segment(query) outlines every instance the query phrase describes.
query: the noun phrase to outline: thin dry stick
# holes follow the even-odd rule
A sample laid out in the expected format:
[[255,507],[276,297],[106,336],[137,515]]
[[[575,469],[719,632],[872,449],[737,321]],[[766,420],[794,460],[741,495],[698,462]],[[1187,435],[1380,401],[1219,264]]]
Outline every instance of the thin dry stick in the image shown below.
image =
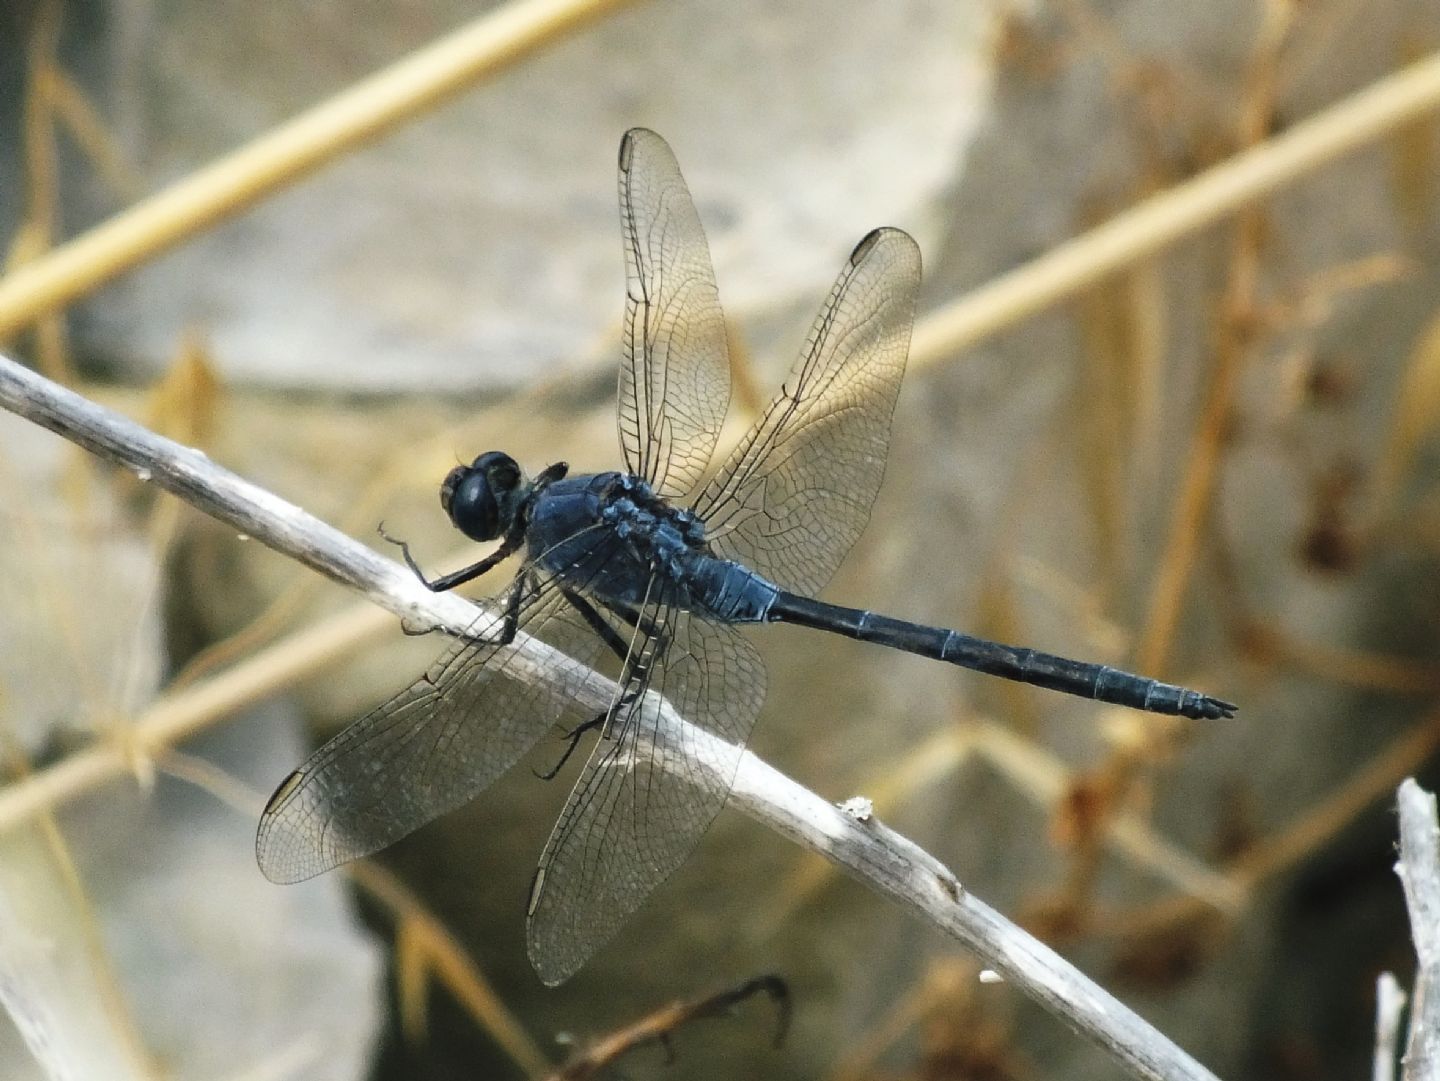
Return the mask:
[[[1113,1054],[1135,1076],[1159,1079],[1208,1078],[1214,1076],[1049,948],[963,889],[950,871],[922,849],[874,819],[858,820],[782,775],[755,756],[746,753],[735,777],[731,803],[759,822],[835,862],[845,872],[963,943],[987,965],[1079,1032]],[[684,735],[688,747],[700,747],[714,736],[692,729]]]
[[1100,279],[1254,203],[1330,161],[1387,136],[1440,107],[1440,56],[1439,52],[1386,77],[1277,136],[1147,200],[1031,262],[989,282],[916,324],[909,363],[913,370],[939,362],[1010,325],[1075,295]]
[[[1225,432],[1252,340],[1250,326],[1260,274],[1263,221],[1259,208],[1250,205],[1237,221],[1221,304],[1217,337],[1202,411],[1192,434],[1163,552],[1151,589],[1144,629],[1136,649],[1136,663],[1141,671],[1163,671],[1167,664],[1212,501]],[[1249,92],[1244,95],[1239,135],[1244,145],[1252,148],[1265,145],[1263,137],[1274,116],[1278,59],[1292,24],[1294,9],[1273,0],[1265,5],[1264,16],[1248,74]],[[1116,763],[1116,776],[1130,773],[1134,764]],[[1440,58],[1437,54],[1436,74],[1440,79]]]
[[1376,996],[1376,1026],[1372,1081],[1395,1081],[1395,1072],[1401,1017],[1407,998],[1393,974],[1387,971],[1382,973],[1377,979]]
[[447,100],[480,79],[496,73],[621,4],[626,0],[515,0],[362,81],[21,268],[0,280],[0,340],[7,339],[46,313],[51,312],[210,225],[235,214],[265,196],[303,177],[315,168]]
[[[857,820],[746,753],[733,780],[733,803],[761,823],[834,860],[850,874],[964,944],[1078,1032],[1114,1054],[1135,1076],[1156,1081],[1214,1081],[1213,1076],[1159,1032],[1048,948],[962,889],[951,872],[920,848],[873,819]],[[416,624],[481,635],[499,620],[476,619],[476,606],[455,595],[429,593],[403,567],[382,558],[294,506],[224,470],[199,453],[163,438],[0,356],[0,405],[127,467],[238,530],[354,589]],[[522,633],[513,643],[515,678],[536,681],[564,679],[584,709],[603,711],[616,693],[613,682],[593,672],[578,682],[579,666],[563,654]],[[650,761],[685,761],[687,771],[713,771],[708,784],[732,783],[723,763],[734,761],[733,748],[663,707]]]
[[[1165,671],[1211,506],[1225,432],[1252,337],[1250,329],[1259,272],[1263,218],[1258,207],[1248,202],[1237,223],[1221,307],[1214,362],[1210,365],[1204,403],[1184,459],[1185,467],[1172,508],[1167,538],[1151,589],[1144,629],[1134,652],[1138,671]],[[1239,137],[1246,150],[1226,164],[1241,165],[1259,149],[1277,142],[1262,138],[1274,115],[1276,61],[1292,27],[1295,10],[1284,0],[1267,0],[1246,78],[1249,90],[1243,95]],[[1106,795],[1107,808],[1125,807],[1162,745],[1180,738],[1186,728],[1167,717],[1166,723],[1151,726],[1144,739],[1118,746],[1092,775],[1091,785]],[[1079,911],[1093,891],[1098,877],[1100,849],[1092,832],[1086,831],[1075,846],[1060,893],[1060,903],[1066,911]],[[1435,59],[1436,90],[1440,92],[1440,56]],[[1353,135],[1354,117],[1346,132]]]
[[1400,825],[1400,858],[1395,870],[1403,885],[1417,961],[1408,1038],[1402,1068],[1405,1081],[1433,1081],[1440,1069],[1440,823],[1435,796],[1421,788],[1411,777],[1400,784],[1397,795]]
[[547,1081],[589,1081],[608,1074],[618,1061],[638,1048],[651,1044],[660,1044],[670,1057],[672,1037],[682,1028],[698,1020],[728,1016],[740,1002],[762,993],[770,998],[778,1014],[774,1044],[780,1046],[789,1027],[791,1008],[789,987],[779,975],[768,974],[695,1000],[673,1002],[634,1023],[613,1032],[583,1050],[561,1068],[548,1076]]

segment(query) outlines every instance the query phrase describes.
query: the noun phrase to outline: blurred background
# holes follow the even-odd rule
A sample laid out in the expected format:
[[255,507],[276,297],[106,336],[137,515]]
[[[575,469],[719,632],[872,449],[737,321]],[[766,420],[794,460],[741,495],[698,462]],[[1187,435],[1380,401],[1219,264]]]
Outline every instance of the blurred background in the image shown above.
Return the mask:
[[[247,194],[106,266],[85,254],[52,302],[27,301],[17,285],[65,244],[172,184],[221,186],[212,163],[480,16],[522,4],[360,0],[18,0],[0,8],[0,330],[12,355],[178,439],[377,547],[381,518],[432,568],[470,562],[435,500],[450,464],[501,447],[534,471],[557,459],[584,471],[618,464],[613,404],[623,281],[615,201],[615,150],[626,127],[652,126],[673,145],[709,234],[736,367],[730,438],[781,382],[843,258],[870,227],[895,224],[917,236],[927,265],[917,335],[876,515],[827,598],[1167,678],[1241,703],[1235,721],[1197,724],[1127,713],[784,627],[757,632],[771,687],[752,748],[825,798],[872,797],[879,816],[943,860],[970,890],[1061,950],[1223,1078],[1353,1079],[1370,1067],[1376,974],[1414,967],[1394,858],[1393,788],[1409,772],[1434,788],[1440,739],[1440,124],[1432,110],[1355,138],[1357,152],[1313,165],[1269,197],[1093,271],[1032,312],[974,305],[974,290],[1242,153],[1440,49],[1440,9],[1430,0],[1128,0],[551,3],[580,13],[386,130],[266,186],[253,160]],[[782,1047],[763,995],[676,1033],[626,1056],[610,1076],[942,1079],[1115,1077],[1117,1066],[933,931],[733,811],[578,977],[544,989],[524,959],[524,906],[533,865],[573,777],[536,781],[562,744],[554,739],[475,802],[350,872],[276,888],[255,869],[252,832],[263,798],[318,740],[413,679],[441,648],[295,565],[24,422],[0,415],[0,1001],[0,1072],[7,1078],[515,1078],[536,1076],[654,1010],[777,971],[789,982],[795,1018]],[[291,155],[325,142],[314,129],[292,136]],[[956,309],[989,314],[952,333]]]

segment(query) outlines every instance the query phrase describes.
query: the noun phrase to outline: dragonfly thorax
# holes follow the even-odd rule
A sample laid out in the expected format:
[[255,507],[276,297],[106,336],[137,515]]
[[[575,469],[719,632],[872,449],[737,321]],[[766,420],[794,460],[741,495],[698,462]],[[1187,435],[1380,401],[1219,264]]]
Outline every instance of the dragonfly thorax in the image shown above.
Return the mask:
[[602,498],[600,521],[613,527],[618,537],[638,539],[651,548],[658,561],[668,561],[688,550],[705,551],[705,535],[704,522],[687,509],[674,507],[655,493],[649,483],[641,478],[627,474],[613,474],[614,480]]
[[599,497],[599,520],[627,545],[636,557],[656,571],[674,581],[679,581],[686,572],[686,554],[706,552],[704,522],[688,510],[675,507],[656,494],[648,482],[633,474],[611,474]]
[[569,581],[573,586],[634,607],[642,603],[653,575],[684,585],[697,562],[710,558],[703,521],[690,511],[670,505],[645,480],[625,473],[613,472],[570,477],[550,484],[536,495],[530,507],[526,536],[531,555],[545,568]]

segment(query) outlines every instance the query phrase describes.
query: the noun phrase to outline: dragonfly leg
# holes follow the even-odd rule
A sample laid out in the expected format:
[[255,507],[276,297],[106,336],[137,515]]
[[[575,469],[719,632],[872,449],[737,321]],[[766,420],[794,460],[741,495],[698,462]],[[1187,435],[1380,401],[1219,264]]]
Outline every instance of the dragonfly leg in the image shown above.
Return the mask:
[[[538,778],[549,781],[555,778],[575,751],[583,734],[598,729],[605,733],[616,717],[624,713],[643,693],[646,681],[642,670],[637,669],[641,676],[615,703],[610,709],[564,733],[563,737],[568,745],[557,763],[548,771],[534,773]],[[604,618],[590,602],[580,593],[561,585],[561,592],[587,623],[605,642],[623,664],[630,657],[630,645]],[[633,611],[623,606],[602,601],[606,608],[648,637],[654,639],[656,652],[662,651],[668,643],[665,634],[649,620],[643,620]]]
[[628,672],[624,693],[618,698],[605,718],[602,738],[613,738],[612,727],[616,719],[626,713],[648,690],[650,671],[657,658],[663,657],[670,644],[669,634],[651,618],[642,616],[629,607],[602,599],[601,603],[609,610],[632,626],[644,640],[638,656],[628,647],[624,658]]
[[603,733],[607,731],[614,718],[625,712],[642,693],[641,687],[637,687],[630,690],[620,697],[612,708],[603,712],[565,732],[562,738],[566,741],[568,745],[555,765],[549,770],[544,772],[532,771],[537,778],[548,781],[554,779],[575,751],[585,733],[599,729]]
[[449,591],[486,573],[516,551],[524,537],[520,531],[506,536],[494,552],[473,564],[433,579],[428,578],[413,557],[407,542],[391,536],[385,529],[382,521],[377,530],[382,538],[400,548],[403,559],[407,566],[426,588],[434,592]]
[[599,613],[584,596],[560,583],[561,592],[587,623],[606,643],[623,664],[628,652],[628,644]]
[[[504,592],[504,609],[502,615],[503,620],[499,636],[493,639],[476,638],[476,640],[503,647],[511,644],[517,635],[521,606],[527,590],[534,592],[538,587],[528,574],[521,572]],[[417,633],[431,633],[427,630]],[[460,635],[468,638],[470,635]]]
[[538,590],[538,585],[530,574],[522,573],[516,577],[507,597],[503,623],[498,645],[510,645],[514,640],[517,633],[521,604],[527,589],[533,592]]
[[550,770],[543,772],[533,771],[536,777],[542,780],[549,781],[555,778],[575,751],[581,738],[585,733],[602,727],[606,722],[608,715],[606,711],[566,732],[564,738],[568,745],[556,764]]
[[658,643],[657,653],[668,646],[668,638],[664,631],[650,619],[643,619],[634,611],[626,606],[610,602],[601,602],[612,612],[631,626],[640,630],[643,634],[655,638]]
[[[588,624],[606,643],[623,664],[628,652],[628,646],[626,642],[583,595],[561,583],[560,588],[563,595]],[[608,710],[564,733],[568,745],[557,763],[548,772],[534,772],[539,779],[553,780],[577,748],[580,739],[586,732],[602,727],[608,718]]]

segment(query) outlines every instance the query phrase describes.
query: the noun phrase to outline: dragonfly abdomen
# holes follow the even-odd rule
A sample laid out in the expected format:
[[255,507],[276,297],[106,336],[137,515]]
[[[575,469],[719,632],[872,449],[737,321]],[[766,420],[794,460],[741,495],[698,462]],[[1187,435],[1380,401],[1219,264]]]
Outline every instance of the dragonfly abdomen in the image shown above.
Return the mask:
[[781,593],[778,587],[759,574],[739,564],[730,561],[701,556],[694,558],[687,569],[686,584],[693,603],[715,619],[727,623],[751,623],[768,621],[773,603]]
[[1159,713],[1202,719],[1216,719],[1233,715],[1234,705],[1196,691],[1118,670],[1109,666],[1076,661],[1026,648],[1014,647],[941,628],[927,626],[856,609],[852,609],[781,591],[767,613],[767,621],[799,624],[1017,681],[1113,704]]

